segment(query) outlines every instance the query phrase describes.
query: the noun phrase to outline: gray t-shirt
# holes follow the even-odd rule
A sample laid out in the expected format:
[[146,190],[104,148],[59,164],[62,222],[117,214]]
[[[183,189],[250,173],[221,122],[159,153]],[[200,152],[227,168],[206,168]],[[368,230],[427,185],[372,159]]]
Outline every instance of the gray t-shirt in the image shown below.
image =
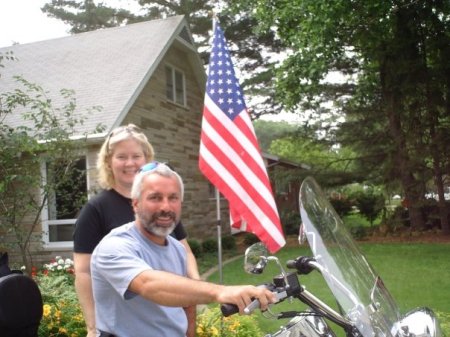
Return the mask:
[[137,337],[160,336],[174,337],[185,336],[187,328],[187,320],[185,312],[182,307],[168,307],[157,304],[127,290],[130,283],[138,274],[148,269],[161,270],[186,276],[186,252],[183,245],[168,235],[166,246],[161,246],[154,243],[140,233],[133,221],[111,231],[99,244],[94,251],[91,260],[91,272],[93,291],[95,303],[96,329],[111,333],[119,337]]

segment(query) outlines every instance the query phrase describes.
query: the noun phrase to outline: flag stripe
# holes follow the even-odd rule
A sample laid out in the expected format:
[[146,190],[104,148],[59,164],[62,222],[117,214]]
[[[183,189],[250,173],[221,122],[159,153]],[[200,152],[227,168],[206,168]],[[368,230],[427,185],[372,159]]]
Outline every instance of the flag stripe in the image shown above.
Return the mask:
[[[260,182],[265,184],[270,191],[271,189],[270,184],[264,162],[260,154],[258,145],[255,146],[254,141],[257,137],[252,133],[253,141],[242,133],[240,128],[228,120],[223,121],[219,119],[224,115],[207,95],[205,98],[207,110],[204,113],[204,120],[208,122],[212,129],[216,131],[214,135],[209,137],[215,141],[218,136],[223,143],[224,144],[229,144],[229,156],[234,159],[241,159],[242,156],[246,162],[244,166],[249,166],[257,175],[262,177]],[[271,195],[270,199],[274,199]],[[274,202],[274,207],[276,207]]]
[[[277,214],[264,198],[260,195],[258,190],[252,185],[248,182],[243,182],[244,177],[240,174],[236,174],[236,169],[230,170],[224,171],[225,175],[230,174],[234,177],[235,180],[240,182],[239,188],[243,189],[247,193],[239,196],[242,202],[247,205],[257,203],[259,207],[266,217],[273,218],[271,219],[276,220]],[[208,162],[214,171],[218,173],[222,173],[223,165],[227,165],[228,161],[219,160],[217,156],[213,159],[217,160],[220,166],[216,166],[214,162]],[[219,177],[223,179],[222,174],[218,174]],[[210,152],[216,150],[211,147],[211,151],[207,151]],[[233,191],[234,189],[233,185],[232,187]]]
[[207,94],[205,97],[205,105],[208,109],[209,114],[204,114],[204,118],[208,119],[213,127],[217,129],[219,134],[223,134],[223,138],[226,138],[230,145],[236,149],[236,152],[244,154],[249,161],[247,165],[260,174],[265,177],[265,182],[269,182],[267,173],[264,162],[261,156],[255,133],[251,128],[253,127],[247,113],[241,113],[233,122],[227,119],[223,119],[223,113],[220,109]]
[[[268,181],[266,172],[262,170],[260,166],[254,167],[250,165],[249,161],[253,161],[254,157],[250,157],[248,161],[244,161],[235,149],[240,147],[237,145],[233,148],[230,144],[230,139],[228,137],[229,143],[222,137],[223,133],[218,130],[225,131],[218,127],[214,128],[210,125],[208,116],[210,116],[209,106],[207,106],[204,112],[205,118],[202,125],[203,129],[202,142],[208,144],[207,146],[220,160],[227,168],[233,174],[240,177],[239,181],[245,186],[246,190],[253,190],[256,192],[251,194],[255,198],[261,197],[268,205],[271,209],[273,216],[277,217],[276,206],[269,181]],[[221,171],[217,170],[219,175]],[[234,126],[230,126],[233,130]]]
[[[257,221],[264,227],[264,230],[270,233],[270,238],[275,241],[278,245],[282,246],[285,242],[284,238],[271,220],[264,214],[256,203],[248,195],[239,182],[234,179],[234,178],[208,150],[204,148],[202,152],[202,158],[203,162],[207,167],[203,166],[203,170],[208,170],[213,172],[219,169],[222,173],[222,175],[215,175],[216,179],[220,180],[224,187],[223,188],[222,193],[228,195],[233,194],[233,199],[246,199],[247,203],[244,202],[240,205],[246,207],[249,215],[248,224]],[[243,212],[239,208],[238,211]],[[212,163],[212,166],[208,165]]]

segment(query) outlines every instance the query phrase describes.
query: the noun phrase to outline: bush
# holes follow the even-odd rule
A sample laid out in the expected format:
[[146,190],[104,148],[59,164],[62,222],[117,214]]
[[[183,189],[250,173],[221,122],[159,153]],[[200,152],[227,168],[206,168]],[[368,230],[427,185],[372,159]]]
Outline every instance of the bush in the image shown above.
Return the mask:
[[43,317],[38,332],[38,337],[79,337],[86,336],[86,328],[85,323],[75,291],[74,284],[74,279],[73,261],[69,259],[63,259],[57,256],[56,259],[48,264],[44,265],[43,269],[38,271],[35,269],[32,270],[33,277],[37,283],[42,295],[43,301]]
[[350,232],[352,236],[355,240],[361,240],[367,237],[367,228],[364,226],[356,226],[350,228]]
[[195,257],[199,257],[203,255],[202,247],[201,243],[197,240],[193,239],[188,239],[188,242],[191,249]]
[[262,336],[262,333],[258,326],[254,317],[250,316],[245,316],[235,315],[228,317],[223,317],[218,307],[204,309],[202,313],[197,316],[197,320],[196,337],[211,337],[215,336],[228,337],[247,337]]
[[223,249],[226,250],[234,250],[236,247],[236,241],[235,237],[231,235],[228,235],[221,238],[222,246]]
[[372,227],[374,221],[385,207],[385,199],[382,193],[377,191],[373,188],[368,188],[368,189],[356,194],[356,205],[363,216],[369,221]]
[[352,211],[352,207],[353,205],[351,201],[347,198],[343,197],[331,197],[329,200],[336,212],[341,218],[347,215]]
[[244,239],[244,244],[248,246],[249,246],[255,243],[260,242],[259,238],[254,234],[252,233],[246,233]]
[[280,213],[280,218],[283,226],[284,232],[285,235],[289,235],[293,234],[298,235],[301,219],[299,213],[291,210],[282,210]]
[[218,251],[218,247],[217,240],[215,239],[206,239],[206,240],[202,242],[202,247],[203,253],[215,253]]
[[409,213],[407,209],[402,206],[397,206],[387,220],[388,225],[395,230],[396,229],[403,226],[408,227],[410,226],[409,215]]
[[437,317],[444,336],[450,336],[450,313],[441,312],[437,312],[435,313]]

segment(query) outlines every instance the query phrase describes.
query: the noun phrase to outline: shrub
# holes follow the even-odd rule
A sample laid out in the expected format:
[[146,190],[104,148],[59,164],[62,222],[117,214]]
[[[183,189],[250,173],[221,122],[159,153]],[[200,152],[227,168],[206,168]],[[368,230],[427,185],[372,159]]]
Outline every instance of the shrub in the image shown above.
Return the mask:
[[43,269],[37,271],[34,269],[33,276],[41,292],[43,300],[43,317],[38,332],[38,337],[79,337],[86,336],[86,328],[79,303],[76,295],[74,286],[73,261],[69,259],[64,259],[56,256],[56,260],[44,265]]
[[217,252],[218,248],[217,240],[215,239],[206,239],[206,240],[202,242],[202,249],[204,253],[213,253]]
[[258,237],[255,234],[251,233],[246,233],[244,239],[244,241],[245,245],[249,246],[260,241]]
[[193,239],[188,239],[188,242],[191,249],[194,255],[194,256],[198,258],[198,257],[202,256],[203,252],[202,251],[202,247],[201,243],[197,240]]
[[231,235],[228,235],[221,238],[222,246],[223,249],[226,250],[234,250],[236,247],[236,241],[235,237]]
[[293,234],[298,235],[301,219],[299,213],[291,210],[282,210],[280,213],[280,217],[282,225],[283,225],[284,233],[285,235],[289,235]]
[[450,336],[450,313],[441,312],[437,312],[435,313],[438,319],[444,336]]
[[356,194],[356,205],[363,216],[369,221],[372,227],[374,221],[385,207],[385,199],[382,193],[377,191],[373,188],[369,188],[361,193]]
[[355,240],[361,240],[367,237],[367,228],[364,226],[356,226],[350,228],[350,232],[352,236]]
[[352,211],[352,207],[353,205],[350,199],[343,197],[336,197],[332,196],[329,200],[336,212],[340,217],[343,217],[347,215]]
[[394,230],[398,228],[403,226],[408,227],[410,226],[409,215],[409,213],[407,209],[402,206],[397,206],[387,219],[388,225],[394,229]]
[[218,307],[206,308],[202,313],[197,316],[197,320],[196,337],[211,337],[215,336],[228,337],[248,337],[261,336],[262,334],[261,330],[260,330],[254,317],[250,316],[245,316],[235,315],[228,317],[223,317]]

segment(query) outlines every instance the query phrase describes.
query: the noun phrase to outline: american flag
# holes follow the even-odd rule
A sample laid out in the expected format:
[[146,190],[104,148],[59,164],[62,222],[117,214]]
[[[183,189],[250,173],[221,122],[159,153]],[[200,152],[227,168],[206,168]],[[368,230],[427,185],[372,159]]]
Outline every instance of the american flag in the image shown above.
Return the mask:
[[244,221],[247,225],[246,230],[255,234],[269,249],[273,253],[285,245],[285,240],[282,230],[278,213],[268,176],[249,114],[246,107],[242,91],[237,79],[223,33],[218,23],[215,21],[213,43],[210,58],[203,113],[199,161],[199,167],[201,171],[222,194],[229,202],[230,212],[234,222]]

